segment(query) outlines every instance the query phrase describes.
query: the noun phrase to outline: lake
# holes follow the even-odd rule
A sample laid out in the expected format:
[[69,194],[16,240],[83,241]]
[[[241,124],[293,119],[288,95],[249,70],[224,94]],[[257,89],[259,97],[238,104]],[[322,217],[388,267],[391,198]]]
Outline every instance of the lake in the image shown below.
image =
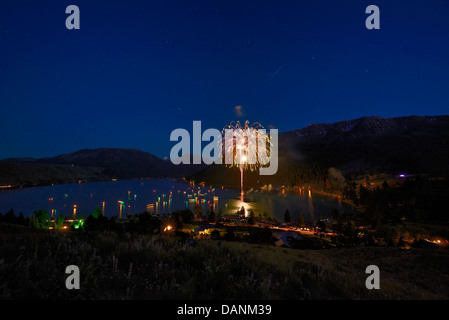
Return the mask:
[[247,211],[252,210],[257,214],[268,213],[283,222],[285,210],[289,209],[293,222],[297,221],[301,211],[307,223],[315,223],[316,219],[329,217],[331,208],[336,207],[344,211],[344,205],[336,198],[323,196],[298,188],[293,191],[274,190],[270,191],[252,190],[246,192],[242,202],[240,195],[240,190],[197,185],[183,180],[171,179],[148,179],[144,180],[109,181],[67,184],[6,190],[0,191],[0,212],[4,214],[12,208],[17,216],[21,211],[26,216],[30,216],[36,209],[45,209],[55,217],[61,214],[72,218],[74,211],[77,218],[89,216],[98,205],[106,216],[121,216],[125,218],[127,214],[133,214],[147,211],[163,215],[176,210],[188,208],[193,209],[196,204],[200,205],[205,213],[207,207],[214,206],[216,213],[220,207],[223,213],[234,213],[243,206]]

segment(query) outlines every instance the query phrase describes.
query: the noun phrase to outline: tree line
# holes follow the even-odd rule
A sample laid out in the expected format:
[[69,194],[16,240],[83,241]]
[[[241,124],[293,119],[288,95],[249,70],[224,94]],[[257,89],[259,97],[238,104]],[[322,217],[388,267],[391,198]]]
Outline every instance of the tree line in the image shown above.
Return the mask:
[[418,176],[405,179],[401,186],[391,187],[385,180],[381,187],[372,188],[353,182],[346,183],[343,193],[343,198],[350,201],[360,208],[363,214],[361,216],[367,224],[374,226],[380,225],[386,223],[396,223],[405,219],[418,222],[448,221],[449,215],[449,207],[447,202],[449,198],[449,181],[445,179],[434,179],[424,176]]

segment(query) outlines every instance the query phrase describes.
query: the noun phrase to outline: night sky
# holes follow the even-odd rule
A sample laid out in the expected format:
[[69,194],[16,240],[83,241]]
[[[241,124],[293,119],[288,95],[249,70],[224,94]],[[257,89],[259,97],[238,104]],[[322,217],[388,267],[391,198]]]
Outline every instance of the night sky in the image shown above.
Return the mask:
[[[0,159],[11,157],[46,157],[88,148],[110,147],[137,148],[164,158],[175,143],[169,140],[171,130],[184,128],[192,132],[192,120],[201,120],[203,128],[222,128],[233,120],[260,122],[265,128],[276,128],[281,132],[302,128],[312,123],[326,123],[375,115],[383,117],[449,114],[449,1],[378,1],[256,1],[252,0],[228,1],[152,1],[61,1],[1,0],[0,8]],[[65,28],[66,6],[76,4],[80,10],[80,30],[69,30]],[[365,7],[375,3],[380,9],[380,30],[367,30]]]

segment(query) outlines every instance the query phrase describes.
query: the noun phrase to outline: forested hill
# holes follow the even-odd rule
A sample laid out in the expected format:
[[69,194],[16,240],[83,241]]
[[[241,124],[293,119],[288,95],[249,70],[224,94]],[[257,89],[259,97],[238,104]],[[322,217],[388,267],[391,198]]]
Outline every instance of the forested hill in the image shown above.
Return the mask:
[[[339,183],[341,173],[346,176],[367,171],[387,172],[392,174],[407,173],[423,173],[440,176],[449,174],[449,116],[411,116],[392,118],[368,117],[326,124],[312,124],[304,128],[279,134],[279,168],[277,174],[273,176],[261,176],[254,172],[244,172],[246,187],[255,187],[270,183],[293,185],[304,183],[317,184],[322,186],[326,183]],[[240,182],[238,169],[226,168],[222,166],[212,166],[194,176],[199,180],[238,187]]]
[[309,163],[318,163],[328,167],[336,167],[349,170],[368,169],[376,168],[381,170],[432,173],[447,173],[449,160],[449,116],[411,116],[407,117],[386,118],[376,117],[363,117],[358,119],[326,124],[312,124],[302,129],[287,132],[279,134],[280,148],[279,155],[290,162],[297,161]]

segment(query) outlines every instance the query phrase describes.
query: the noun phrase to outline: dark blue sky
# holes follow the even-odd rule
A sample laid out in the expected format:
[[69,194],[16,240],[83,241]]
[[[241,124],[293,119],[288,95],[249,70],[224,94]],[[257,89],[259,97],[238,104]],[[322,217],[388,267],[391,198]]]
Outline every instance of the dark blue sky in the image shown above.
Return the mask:
[[[0,8],[0,157],[46,157],[86,148],[109,147],[138,148],[161,157],[168,156],[173,143],[169,141],[170,132],[178,127],[192,130],[192,120],[201,120],[203,127],[220,129],[233,120],[259,122],[265,127],[275,127],[281,132],[302,128],[311,123],[333,122],[373,115],[384,117],[449,114],[449,1],[377,1],[257,1],[251,0],[229,1],[94,1],[74,0],[37,1],[1,0]],[[67,30],[65,26],[65,8],[71,4],[79,5],[81,15],[81,30]],[[365,25],[365,8],[372,3],[380,7],[380,30],[366,30]],[[241,106],[241,116],[236,111],[236,106]]]

